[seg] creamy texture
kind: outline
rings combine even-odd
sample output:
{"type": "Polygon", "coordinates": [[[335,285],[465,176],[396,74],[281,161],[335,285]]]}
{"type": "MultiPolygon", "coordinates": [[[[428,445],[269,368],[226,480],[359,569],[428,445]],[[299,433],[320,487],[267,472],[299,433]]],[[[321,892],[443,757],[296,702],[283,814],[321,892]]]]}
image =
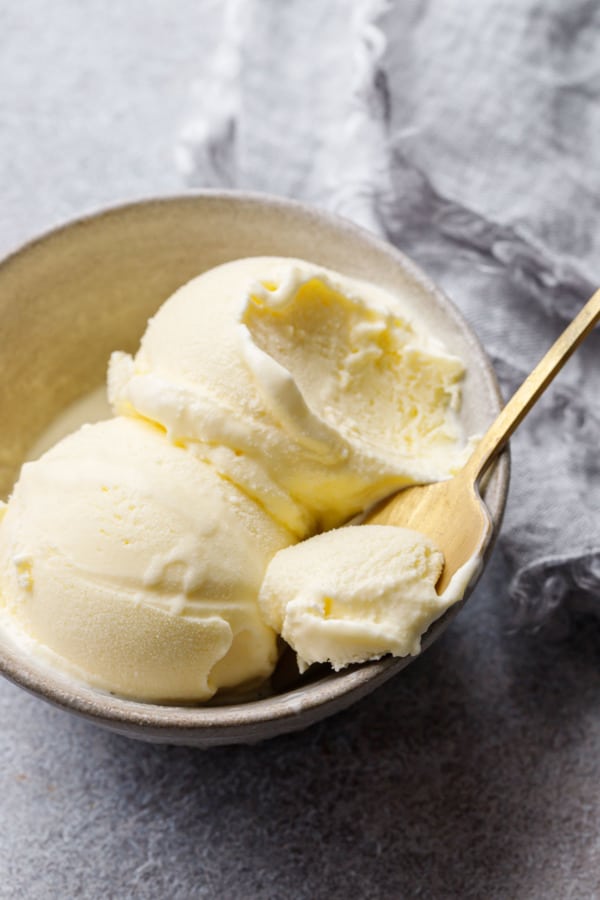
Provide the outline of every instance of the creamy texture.
{"type": "Polygon", "coordinates": [[[422,634],[453,604],[461,598],[478,565],[475,559],[459,570],[441,596],[436,593],[435,586],[443,566],[443,554],[421,533],[393,526],[359,525],[329,531],[278,552],[269,565],[261,587],[259,602],[264,619],[296,650],[301,671],[314,662],[329,662],[336,671],[352,663],[377,659],[388,653],[400,657],[419,654],[422,634]]]}
{"type": "Polygon", "coordinates": [[[264,680],[270,674],[277,658],[275,633],[263,623],[255,601],[266,564],[276,550],[291,542],[291,535],[277,524],[254,502],[209,466],[167,441],[159,429],[139,420],[119,418],[87,426],[62,441],[39,460],[25,465],[0,526],[0,591],[7,614],[55,664],[93,685],[128,696],[157,701],[195,701],[208,699],[216,690],[264,680]]]}
{"type": "Polygon", "coordinates": [[[236,261],[207,272],[178,290],[151,320],[136,357],[114,354],[109,373],[109,392],[116,411],[127,414],[134,411],[162,425],[171,437],[214,463],[300,538],[317,530],[339,525],[370,503],[407,484],[447,477],[463,460],[464,443],[456,415],[462,362],[444,352],[440,344],[410,324],[408,314],[382,289],[297,260],[262,258],[236,261]]]}
{"type": "Polygon", "coordinates": [[[277,660],[276,632],[295,647],[302,665],[327,659],[336,667],[383,654],[418,653],[420,633],[454,600],[433,590],[440,557],[424,538],[400,530],[372,527],[346,528],[313,537],[317,532],[341,525],[376,500],[405,485],[447,477],[461,466],[467,449],[457,416],[462,364],[412,320],[410,297],[396,298],[374,286],[298,260],[263,258],[234,261],[203,274],[176,292],[151,319],[136,357],[113,353],[107,381],[115,418],[86,427],[61,441],[37,461],[25,465],[0,524],[0,607],[34,654],[86,682],[121,695],[158,702],[201,702],[219,690],[255,684],[269,677],[277,660]]]}

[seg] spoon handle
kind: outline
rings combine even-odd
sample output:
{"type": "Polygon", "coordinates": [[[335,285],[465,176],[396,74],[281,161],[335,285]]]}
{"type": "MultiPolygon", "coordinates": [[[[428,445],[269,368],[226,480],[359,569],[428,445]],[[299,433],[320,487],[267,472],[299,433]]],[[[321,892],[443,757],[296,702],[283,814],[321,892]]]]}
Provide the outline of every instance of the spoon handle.
{"type": "Polygon", "coordinates": [[[557,374],[574,351],[593,329],[600,318],[600,290],[597,290],[514,394],[481,440],[465,467],[471,479],[476,482],[484,473],[491,462],[504,446],[522,420],[557,374]]]}

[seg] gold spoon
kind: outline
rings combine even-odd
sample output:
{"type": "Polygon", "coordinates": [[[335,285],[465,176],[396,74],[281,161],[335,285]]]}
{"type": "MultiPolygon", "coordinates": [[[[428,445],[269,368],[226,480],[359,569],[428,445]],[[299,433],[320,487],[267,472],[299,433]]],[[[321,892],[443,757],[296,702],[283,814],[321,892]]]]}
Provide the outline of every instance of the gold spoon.
{"type": "Polygon", "coordinates": [[[377,506],[365,519],[365,524],[389,524],[413,529],[427,535],[443,552],[445,563],[436,587],[437,593],[442,593],[460,567],[473,557],[482,554],[489,540],[492,530],[491,520],[479,492],[479,482],[491,463],[504,446],[514,431],[575,350],[600,320],[600,289],[594,294],[515,393],[486,433],[461,471],[449,480],[405,489],[377,506]]]}

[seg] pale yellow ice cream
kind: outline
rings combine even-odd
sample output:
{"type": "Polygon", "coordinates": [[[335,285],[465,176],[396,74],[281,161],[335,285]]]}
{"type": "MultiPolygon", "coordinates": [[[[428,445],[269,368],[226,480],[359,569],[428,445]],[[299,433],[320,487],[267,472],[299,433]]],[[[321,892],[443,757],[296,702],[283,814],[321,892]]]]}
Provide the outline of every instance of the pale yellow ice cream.
{"type": "Polygon", "coordinates": [[[377,287],[298,260],[253,258],[222,265],[189,282],[168,300],[150,322],[136,358],[115,353],[109,372],[109,390],[116,412],[141,414],[165,427],[171,439],[184,443],[245,489],[299,537],[338,525],[373,501],[408,483],[443,479],[461,464],[464,444],[456,414],[463,363],[446,353],[438,342],[410,324],[410,297],[398,300],[377,287]]]}
{"type": "Polygon", "coordinates": [[[209,699],[218,689],[262,681],[270,675],[277,658],[275,634],[262,620],[255,601],[266,565],[276,550],[291,542],[291,535],[274,522],[256,503],[215,471],[166,439],[159,429],[140,420],[118,418],[85,427],[60,442],[39,460],[25,465],[0,525],[0,596],[11,621],[29,638],[29,649],[90,684],[131,697],[155,701],[199,701],[209,699]]]}
{"type": "Polygon", "coordinates": [[[422,635],[436,619],[461,597],[478,564],[475,559],[460,569],[441,596],[436,593],[435,586],[443,566],[443,555],[428,538],[414,531],[393,526],[359,525],[326,532],[278,552],[267,569],[259,596],[259,604],[265,620],[296,650],[301,671],[314,662],[329,662],[336,671],[352,663],[377,659],[386,654],[402,657],[420,653],[422,635]]]}
{"type": "Polygon", "coordinates": [[[411,538],[410,548],[398,529],[378,529],[381,543],[375,549],[369,527],[343,529],[306,541],[314,534],[340,525],[378,499],[407,484],[445,478],[462,465],[466,443],[457,416],[462,365],[413,320],[410,295],[396,299],[377,287],[298,260],[264,258],[235,261],[205,273],[178,290],[151,319],[137,356],[114,353],[109,370],[109,393],[116,418],[80,429],[36,461],[25,466],[0,524],[0,609],[30,651],[88,683],[125,696],[158,702],[201,702],[220,690],[266,680],[276,664],[276,633],[281,631],[305,663],[328,659],[335,667],[385,654],[416,653],[422,631],[445,607],[433,589],[437,555],[424,539],[411,538]],[[327,586],[320,616],[315,613],[318,581],[327,586]],[[380,560],[371,578],[363,578],[374,558],[380,560]],[[258,604],[264,572],[272,563],[258,604]],[[305,590],[310,571],[310,599],[305,590]]]}

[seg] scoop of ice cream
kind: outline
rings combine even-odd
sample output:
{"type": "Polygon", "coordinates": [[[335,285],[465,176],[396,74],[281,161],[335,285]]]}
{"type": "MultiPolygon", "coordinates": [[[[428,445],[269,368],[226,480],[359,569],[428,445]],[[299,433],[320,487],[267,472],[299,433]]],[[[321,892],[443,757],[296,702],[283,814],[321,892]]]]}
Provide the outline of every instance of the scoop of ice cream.
{"type": "Polygon", "coordinates": [[[444,478],[462,464],[464,443],[456,415],[463,364],[410,322],[407,298],[394,298],[377,287],[298,260],[255,258],[227,263],[196,278],[174,294],[150,322],[136,358],[114,354],[109,375],[110,395],[117,413],[138,414],[162,425],[171,437],[214,464],[258,501],[299,538],[345,521],[366,505],[404,485],[444,478]]]}
{"type": "Polygon", "coordinates": [[[336,671],[350,664],[379,658],[386,654],[402,657],[419,653],[423,633],[451,605],[461,598],[477,564],[476,560],[470,561],[456,576],[442,595],[436,593],[435,586],[443,566],[443,555],[428,538],[418,532],[393,526],[366,525],[336,529],[277,552],[269,565],[259,595],[259,604],[266,622],[279,633],[296,652],[301,671],[314,662],[329,662],[336,671]]]}
{"type": "Polygon", "coordinates": [[[168,441],[161,429],[140,420],[119,418],[84,427],[63,440],[39,460],[25,465],[0,524],[0,606],[35,654],[82,680],[109,691],[142,700],[186,702],[208,700],[218,689],[258,682],[269,676],[276,662],[276,636],[259,615],[256,598],[268,559],[293,538],[245,494],[219,475],[215,469],[168,441]]]}

